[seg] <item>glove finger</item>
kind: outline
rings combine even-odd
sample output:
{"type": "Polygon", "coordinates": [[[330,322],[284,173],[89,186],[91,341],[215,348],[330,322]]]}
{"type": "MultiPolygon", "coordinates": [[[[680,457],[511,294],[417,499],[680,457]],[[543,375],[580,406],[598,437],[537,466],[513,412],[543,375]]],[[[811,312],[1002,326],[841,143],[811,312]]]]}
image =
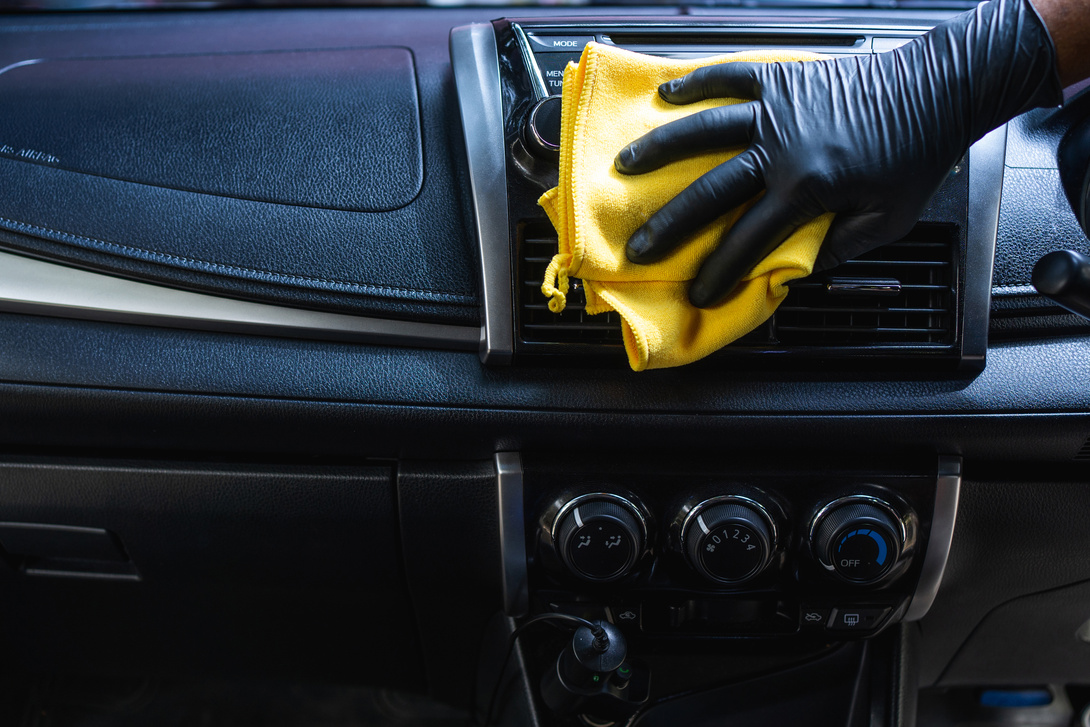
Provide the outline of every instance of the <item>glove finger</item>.
{"type": "Polygon", "coordinates": [[[762,259],[771,253],[801,224],[779,200],[766,194],[728,230],[720,244],[706,259],[689,289],[689,300],[697,308],[707,308],[720,303],[762,259]]]}
{"type": "Polygon", "coordinates": [[[727,147],[746,145],[750,142],[756,126],[758,106],[757,101],[720,107],[699,112],[656,128],[622,149],[615,159],[615,168],[623,174],[638,174],[654,170],[672,162],[704,152],[727,147]]]}
{"type": "Polygon", "coordinates": [[[761,98],[761,74],[766,64],[746,62],[728,62],[700,68],[680,78],[659,85],[659,94],[666,101],[673,104],[686,104],[707,99],[728,97],[756,99],[761,98]]]}
{"type": "Polygon", "coordinates": [[[864,214],[837,214],[823,242],[814,267],[814,272],[821,272],[835,267],[846,261],[893,240],[899,236],[889,234],[887,216],[880,213],[868,213],[864,214]]]}
{"type": "Polygon", "coordinates": [[[674,249],[687,237],[725,213],[757,195],[763,187],[763,177],[757,165],[756,154],[747,151],[713,169],[692,183],[648,219],[631,237],[626,246],[626,257],[633,263],[644,264],[657,261],[674,249]]]}

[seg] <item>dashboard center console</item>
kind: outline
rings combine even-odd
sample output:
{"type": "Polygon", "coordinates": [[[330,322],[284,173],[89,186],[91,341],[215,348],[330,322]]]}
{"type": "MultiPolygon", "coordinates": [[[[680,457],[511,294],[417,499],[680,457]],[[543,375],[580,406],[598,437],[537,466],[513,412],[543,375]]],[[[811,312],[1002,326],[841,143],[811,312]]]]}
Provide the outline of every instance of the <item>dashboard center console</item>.
{"type": "Polygon", "coordinates": [[[628,647],[622,675],[581,670],[585,684],[568,688],[562,674],[573,656],[555,658],[563,642],[540,633],[525,648],[530,684],[538,679],[543,700],[552,711],[597,709],[596,714],[622,718],[647,701],[679,689],[678,682],[704,687],[829,655],[925,616],[936,596],[951,546],[960,485],[961,461],[955,457],[877,464],[803,460],[793,463],[688,461],[667,472],[637,457],[620,463],[578,457],[561,465],[542,457],[497,454],[506,612],[528,626],[540,620],[562,619],[607,627],[628,647]]]}
{"type": "MultiPolygon", "coordinates": [[[[451,55],[462,115],[481,258],[484,318],[480,355],[487,364],[536,364],[559,360],[624,365],[618,314],[586,315],[578,280],[563,313],[551,313],[539,291],[547,264],[557,249],[556,235],[536,200],[558,180],[560,98],[564,70],[590,41],[648,54],[679,58],[697,58],[744,50],[775,48],[810,51],[836,56],[870,54],[894,48],[929,29],[921,25],[873,26],[700,18],[638,19],[506,20],[454,29],[451,36],[451,55]]],[[[1000,130],[980,141],[954,169],[908,236],[826,272],[792,283],[789,297],[766,324],[712,356],[720,366],[811,365],[819,361],[843,368],[861,365],[938,370],[980,370],[985,358],[990,281],[1006,133],[1000,130]]]]}
{"type": "Polygon", "coordinates": [[[528,461],[522,476],[522,520],[505,524],[504,532],[524,532],[525,590],[517,599],[529,614],[557,612],[610,621],[637,639],[652,642],[698,642],[779,637],[825,640],[873,636],[897,620],[922,618],[934,597],[951,540],[960,468],[959,459],[941,457],[933,467],[898,472],[840,467],[762,469],[742,466],[725,469],[691,467],[668,473],[589,464],[575,473],[528,461]]]}

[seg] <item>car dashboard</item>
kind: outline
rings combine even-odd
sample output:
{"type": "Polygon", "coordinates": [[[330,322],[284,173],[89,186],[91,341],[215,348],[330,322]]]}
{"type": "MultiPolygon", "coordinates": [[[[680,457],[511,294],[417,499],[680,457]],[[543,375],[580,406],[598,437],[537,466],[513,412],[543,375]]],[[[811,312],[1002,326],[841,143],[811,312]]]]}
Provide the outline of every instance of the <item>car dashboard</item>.
{"type": "Polygon", "coordinates": [[[973,145],[904,240],[797,283],[780,311],[757,331],[693,366],[635,374],[626,368],[617,319],[549,311],[536,291],[557,238],[535,201],[556,182],[555,96],[563,69],[591,41],[679,59],[779,46],[845,56],[890,51],[954,13],[920,9],[517,6],[513,8],[259,8],[0,15],[0,615],[0,633],[9,681],[57,677],[273,680],[374,686],[432,698],[484,723],[519,724],[774,724],[887,725],[991,723],[1077,713],[1089,700],[1085,466],[1090,457],[1090,327],[1035,292],[1029,271],[1051,249],[1090,249],[1060,189],[1055,147],[1086,107],[1086,95],[1020,116],[973,145]],[[628,642],[627,662],[574,691],[563,679],[566,630],[522,626],[557,616],[609,623],[628,642]],[[1048,702],[996,706],[981,694],[1044,694],[1048,702]]]}

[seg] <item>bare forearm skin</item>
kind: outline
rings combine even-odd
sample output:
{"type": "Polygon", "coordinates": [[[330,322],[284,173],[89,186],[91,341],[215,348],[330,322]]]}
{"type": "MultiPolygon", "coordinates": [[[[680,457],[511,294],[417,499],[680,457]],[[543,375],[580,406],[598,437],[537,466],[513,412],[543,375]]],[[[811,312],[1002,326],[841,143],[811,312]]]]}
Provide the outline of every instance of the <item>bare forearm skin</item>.
{"type": "Polygon", "coordinates": [[[1062,85],[1066,87],[1090,77],[1090,2],[1086,0],[1031,0],[1047,27],[1056,47],[1058,56],[1058,70],[1062,85]]]}

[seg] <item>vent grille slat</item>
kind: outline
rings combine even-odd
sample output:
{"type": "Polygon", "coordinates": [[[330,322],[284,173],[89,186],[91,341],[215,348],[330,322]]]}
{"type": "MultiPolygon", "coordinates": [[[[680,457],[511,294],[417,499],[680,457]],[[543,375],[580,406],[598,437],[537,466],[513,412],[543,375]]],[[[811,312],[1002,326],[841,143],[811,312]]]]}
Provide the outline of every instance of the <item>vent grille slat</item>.
{"type": "MultiPolygon", "coordinates": [[[[770,349],[883,348],[896,347],[933,349],[955,345],[959,249],[955,225],[919,224],[905,238],[872,251],[828,271],[789,284],[790,293],[770,322],[740,342],[770,349]],[[825,280],[831,278],[889,278],[900,282],[900,291],[894,295],[855,294],[849,297],[828,292],[825,280]]],[[[521,224],[518,242],[518,332],[523,344],[581,344],[619,346],[621,342],[621,320],[617,313],[587,316],[581,281],[572,278],[566,311],[552,314],[539,290],[547,266],[557,248],[557,239],[547,221],[521,224]]]]}

